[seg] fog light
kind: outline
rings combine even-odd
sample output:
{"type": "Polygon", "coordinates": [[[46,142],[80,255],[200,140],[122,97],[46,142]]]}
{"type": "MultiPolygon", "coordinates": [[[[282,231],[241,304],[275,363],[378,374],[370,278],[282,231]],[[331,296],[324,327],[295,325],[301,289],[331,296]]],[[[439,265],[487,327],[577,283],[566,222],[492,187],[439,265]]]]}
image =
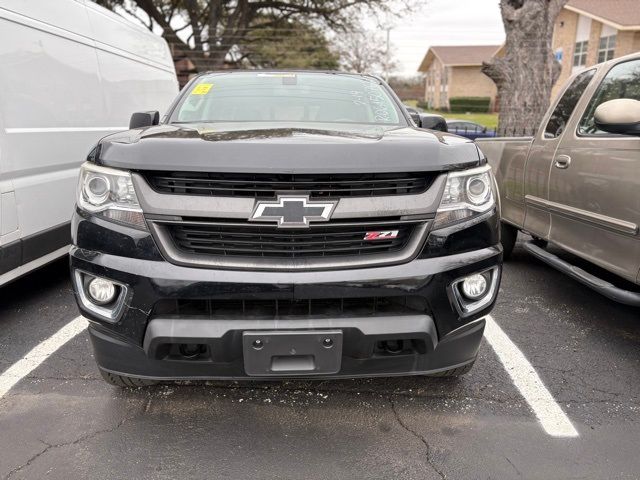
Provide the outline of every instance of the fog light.
{"type": "Polygon", "coordinates": [[[488,288],[488,284],[487,280],[483,275],[479,274],[475,274],[464,279],[461,285],[462,292],[464,296],[471,300],[476,300],[484,296],[487,292],[488,288]]]}
{"type": "Polygon", "coordinates": [[[88,285],[88,292],[91,299],[95,304],[104,305],[113,301],[116,295],[116,287],[111,281],[101,278],[93,278],[88,285]]]}

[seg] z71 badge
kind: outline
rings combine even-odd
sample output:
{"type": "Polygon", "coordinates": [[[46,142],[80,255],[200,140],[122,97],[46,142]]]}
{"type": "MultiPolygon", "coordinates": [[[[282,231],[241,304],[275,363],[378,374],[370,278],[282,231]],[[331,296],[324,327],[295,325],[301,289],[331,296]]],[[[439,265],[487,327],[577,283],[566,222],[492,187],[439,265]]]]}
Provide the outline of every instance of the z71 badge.
{"type": "Polygon", "coordinates": [[[380,231],[366,232],[365,237],[364,235],[364,240],[371,241],[375,240],[394,239],[398,237],[399,231],[397,230],[390,231],[380,231]]]}

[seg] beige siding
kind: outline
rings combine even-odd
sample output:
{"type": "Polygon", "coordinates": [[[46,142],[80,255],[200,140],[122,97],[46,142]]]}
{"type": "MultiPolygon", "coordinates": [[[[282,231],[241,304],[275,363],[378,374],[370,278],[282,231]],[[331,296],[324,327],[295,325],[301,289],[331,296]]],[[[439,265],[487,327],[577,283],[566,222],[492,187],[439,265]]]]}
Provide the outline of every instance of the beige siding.
{"type": "MultiPolygon", "coordinates": [[[[568,79],[572,72],[573,58],[578,20],[578,14],[567,10],[562,10],[558,18],[554,29],[553,46],[554,53],[562,48],[562,69],[558,81],[552,91],[552,97],[555,98],[561,85],[568,79]]],[[[590,38],[589,45],[589,50],[593,46],[590,38]]],[[[590,30],[593,35],[593,23],[590,30]]]]}
{"type": "Polygon", "coordinates": [[[480,66],[471,66],[467,67],[452,67],[452,72],[449,93],[450,98],[457,97],[490,97],[493,102],[497,94],[497,89],[495,83],[488,77],[482,73],[480,66]]]}
{"type": "Polygon", "coordinates": [[[436,58],[425,74],[425,94],[424,99],[432,108],[441,109],[445,109],[449,108],[449,99],[453,97],[490,97],[493,105],[497,94],[497,89],[492,80],[482,73],[480,66],[458,67],[446,67],[436,58]]]}
{"type": "MultiPolygon", "coordinates": [[[[556,22],[553,41],[554,52],[561,48],[563,52],[562,72],[552,91],[552,98],[555,98],[568,78],[577,71],[573,68],[573,62],[579,14],[565,9],[561,13],[556,22]]],[[[640,50],[640,31],[618,31],[615,52],[615,57],[620,57],[640,50]]],[[[587,57],[586,68],[597,65],[599,44],[603,26],[601,22],[591,19],[591,25],[587,57]]]]}
{"type": "Polygon", "coordinates": [[[617,38],[615,56],[617,57],[622,56],[633,53],[637,51],[636,46],[636,39],[638,32],[628,31],[619,31],[617,38]]]}
{"type": "Polygon", "coordinates": [[[441,95],[443,83],[442,84],[445,74],[445,69],[440,60],[436,57],[425,74],[426,78],[425,83],[425,100],[431,108],[444,108],[443,103],[445,99],[441,95]]]}

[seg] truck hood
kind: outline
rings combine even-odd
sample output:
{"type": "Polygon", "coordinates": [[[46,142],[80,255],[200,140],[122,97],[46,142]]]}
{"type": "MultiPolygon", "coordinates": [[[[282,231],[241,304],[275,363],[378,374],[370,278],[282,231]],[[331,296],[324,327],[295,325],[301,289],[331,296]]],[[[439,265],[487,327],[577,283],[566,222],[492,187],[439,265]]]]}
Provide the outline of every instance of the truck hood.
{"type": "Polygon", "coordinates": [[[175,171],[277,173],[330,173],[438,171],[465,168],[478,165],[483,161],[475,144],[463,138],[448,134],[407,127],[386,127],[363,125],[310,124],[301,128],[301,123],[244,123],[216,124],[169,124],[128,131],[107,136],[99,142],[95,161],[100,164],[121,169],[175,171]]]}

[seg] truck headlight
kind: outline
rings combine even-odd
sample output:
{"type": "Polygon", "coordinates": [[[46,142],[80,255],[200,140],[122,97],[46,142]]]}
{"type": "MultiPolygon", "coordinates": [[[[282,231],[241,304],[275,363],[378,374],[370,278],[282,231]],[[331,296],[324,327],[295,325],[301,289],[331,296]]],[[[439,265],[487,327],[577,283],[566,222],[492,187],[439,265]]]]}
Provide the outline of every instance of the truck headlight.
{"type": "Polygon", "coordinates": [[[80,209],[103,217],[110,220],[146,230],[147,228],[129,172],[105,167],[98,166],[87,161],[81,167],[77,192],[77,204],[80,209]]]}
{"type": "Polygon", "coordinates": [[[439,228],[479,216],[494,209],[496,202],[493,179],[490,165],[468,170],[449,172],[441,202],[436,214],[433,229],[439,228]]]}

